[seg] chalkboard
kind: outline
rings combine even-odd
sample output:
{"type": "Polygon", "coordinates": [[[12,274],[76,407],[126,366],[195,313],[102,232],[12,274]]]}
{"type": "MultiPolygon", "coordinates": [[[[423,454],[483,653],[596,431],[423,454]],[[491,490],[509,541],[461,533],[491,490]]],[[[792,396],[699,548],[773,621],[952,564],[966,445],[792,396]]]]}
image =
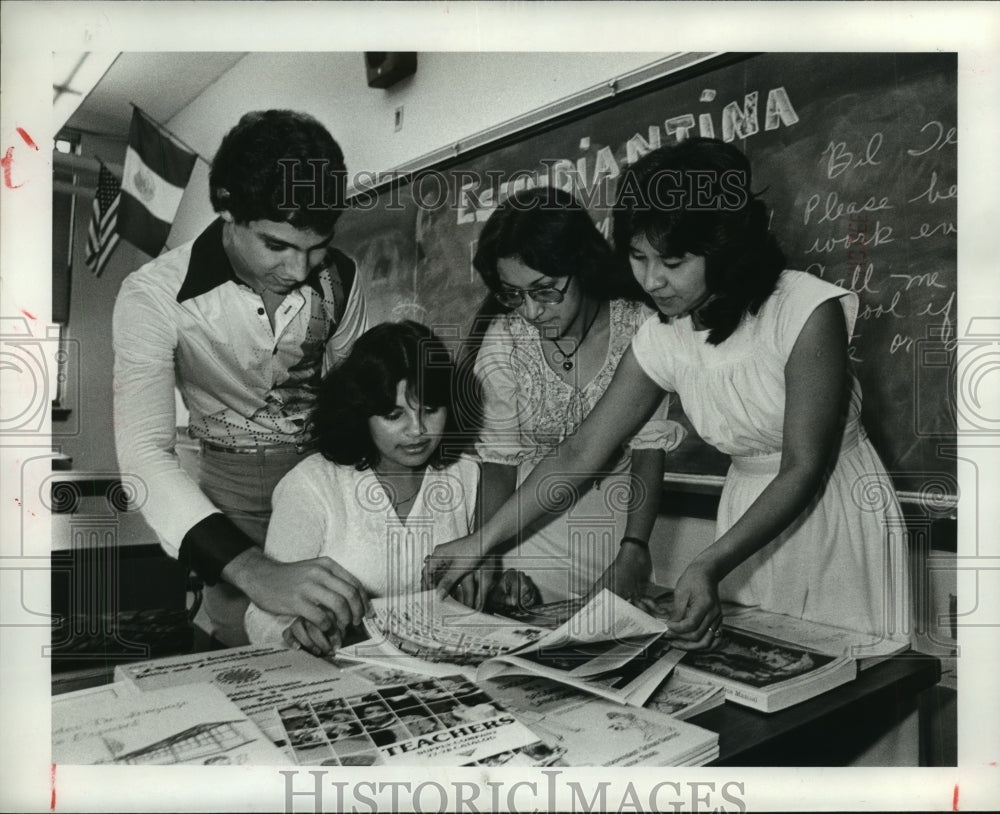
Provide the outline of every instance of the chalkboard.
{"type": "MultiPolygon", "coordinates": [[[[956,55],[952,54],[736,54],[664,79],[391,183],[363,185],[338,229],[339,244],[356,259],[368,282],[373,320],[416,317],[456,340],[465,334],[485,291],[471,265],[476,238],[495,200],[522,186],[548,182],[574,189],[606,235],[614,182],[622,168],[652,147],[673,142],[685,134],[713,136],[737,143],[751,159],[756,187],[772,211],[772,228],[794,267],[858,292],[862,305],[851,353],[864,395],[863,423],[901,491],[956,494],[955,462],[938,448],[955,441],[953,384],[957,271],[956,55]]],[[[669,460],[668,471],[682,475],[723,476],[728,461],[693,435],[669,460]]]]}

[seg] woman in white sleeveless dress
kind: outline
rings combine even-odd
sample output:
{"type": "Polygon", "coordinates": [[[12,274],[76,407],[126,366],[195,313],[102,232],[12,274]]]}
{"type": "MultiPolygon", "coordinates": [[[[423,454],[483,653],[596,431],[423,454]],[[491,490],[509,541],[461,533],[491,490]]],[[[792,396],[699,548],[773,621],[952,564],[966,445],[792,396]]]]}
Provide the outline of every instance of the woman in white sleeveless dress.
{"type": "MultiPolygon", "coordinates": [[[[575,435],[561,446],[558,470],[572,480],[580,477],[639,422],[644,411],[665,391],[676,392],[695,429],[707,442],[733,457],[720,503],[715,540],[688,565],[677,582],[671,633],[679,647],[709,646],[721,622],[720,598],[885,637],[907,639],[909,604],[904,526],[892,484],[860,424],[860,389],[849,368],[847,349],[857,310],[856,295],[804,273],[784,269],[784,257],[770,233],[765,205],[751,193],[749,162],[734,146],[710,139],[691,139],[647,154],[622,176],[614,224],[615,249],[658,313],[638,331],[607,392],[575,435]]],[[[463,573],[454,558],[473,550],[488,552],[496,539],[548,508],[535,486],[555,471],[542,464],[522,486],[519,504],[503,506],[479,534],[438,548],[426,572],[428,581],[444,589],[463,573]]]]}

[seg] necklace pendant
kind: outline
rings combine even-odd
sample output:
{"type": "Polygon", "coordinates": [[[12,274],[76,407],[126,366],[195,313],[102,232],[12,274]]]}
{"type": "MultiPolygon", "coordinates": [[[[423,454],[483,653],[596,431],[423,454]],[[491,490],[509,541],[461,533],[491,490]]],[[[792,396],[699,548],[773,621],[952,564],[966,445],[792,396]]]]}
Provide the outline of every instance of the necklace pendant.
{"type": "Polygon", "coordinates": [[[562,367],[564,371],[568,372],[572,370],[574,365],[571,359],[567,359],[562,363],[562,367]]]}

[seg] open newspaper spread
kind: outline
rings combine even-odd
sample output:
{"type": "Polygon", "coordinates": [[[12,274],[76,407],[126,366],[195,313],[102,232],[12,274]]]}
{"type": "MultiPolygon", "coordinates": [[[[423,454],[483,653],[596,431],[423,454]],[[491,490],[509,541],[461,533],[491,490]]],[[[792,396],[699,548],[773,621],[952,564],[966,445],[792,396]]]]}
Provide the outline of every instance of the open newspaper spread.
{"type": "Polygon", "coordinates": [[[684,654],[664,647],[651,659],[651,648],[667,629],[664,624],[609,591],[602,592],[553,630],[518,620],[477,612],[448,597],[440,598],[433,591],[373,600],[374,617],[365,621],[373,640],[342,649],[338,655],[342,658],[391,664],[425,674],[439,675],[460,665],[464,676],[478,680],[521,674],[543,676],[616,701],[641,706],[684,654]]]}

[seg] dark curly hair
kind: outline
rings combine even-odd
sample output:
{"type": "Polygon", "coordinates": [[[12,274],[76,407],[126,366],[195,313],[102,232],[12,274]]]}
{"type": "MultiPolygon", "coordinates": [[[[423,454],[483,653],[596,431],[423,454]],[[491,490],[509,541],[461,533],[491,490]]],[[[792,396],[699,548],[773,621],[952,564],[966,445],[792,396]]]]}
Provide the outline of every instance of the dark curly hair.
{"type": "Polygon", "coordinates": [[[347,174],[343,153],[339,145],[320,122],[308,114],[287,110],[267,110],[246,113],[224,138],[212,162],[209,181],[211,202],[215,211],[229,211],[237,223],[244,224],[256,220],[286,222],[298,229],[310,229],[321,235],[331,234],[345,204],[347,174]]]}
{"type": "Polygon", "coordinates": [[[441,442],[429,460],[431,466],[440,468],[460,452],[454,403],[455,369],[448,347],[427,327],[415,321],[381,323],[359,337],[346,360],[326,376],[320,386],[316,407],[311,417],[320,452],[330,461],[363,469],[377,465],[380,457],[369,430],[369,417],[388,414],[395,408],[398,382],[406,380],[409,397],[416,404],[446,408],[446,419],[441,442]]]}
{"type": "MultiPolygon", "coordinates": [[[[568,191],[552,187],[538,187],[517,192],[500,204],[489,217],[479,237],[473,264],[492,293],[501,288],[497,267],[498,261],[505,258],[515,258],[540,273],[552,277],[576,277],[583,292],[599,300],[607,300],[620,295],[623,281],[611,273],[615,263],[614,254],[587,212],[568,191]]],[[[510,311],[500,306],[500,312],[510,311]]]]}
{"type": "Polygon", "coordinates": [[[632,277],[628,259],[631,243],[637,236],[645,236],[653,248],[664,257],[681,257],[688,253],[705,258],[707,288],[714,297],[698,314],[709,330],[708,342],[718,345],[732,335],[746,314],[756,314],[774,290],[786,259],[768,226],[768,212],[763,202],[751,192],[751,167],[745,155],[734,146],[715,139],[689,138],[682,142],[652,151],[626,170],[619,182],[613,220],[613,233],[618,275],[632,277]]]}

